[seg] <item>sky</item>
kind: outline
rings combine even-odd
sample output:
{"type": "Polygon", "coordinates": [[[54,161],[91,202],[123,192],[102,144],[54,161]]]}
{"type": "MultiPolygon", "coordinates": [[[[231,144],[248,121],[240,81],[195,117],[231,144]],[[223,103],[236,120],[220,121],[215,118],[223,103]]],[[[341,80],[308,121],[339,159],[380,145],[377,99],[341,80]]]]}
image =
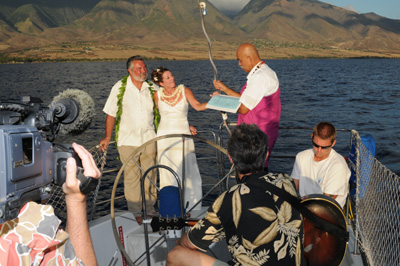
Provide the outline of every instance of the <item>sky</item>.
{"type": "MultiPolygon", "coordinates": [[[[366,13],[373,12],[381,16],[393,19],[400,19],[400,0],[324,0],[320,2],[328,3],[333,5],[357,12],[358,13],[366,13]]],[[[238,11],[244,7],[250,0],[208,0],[212,3],[218,8],[222,10],[233,11],[238,11]]]]}

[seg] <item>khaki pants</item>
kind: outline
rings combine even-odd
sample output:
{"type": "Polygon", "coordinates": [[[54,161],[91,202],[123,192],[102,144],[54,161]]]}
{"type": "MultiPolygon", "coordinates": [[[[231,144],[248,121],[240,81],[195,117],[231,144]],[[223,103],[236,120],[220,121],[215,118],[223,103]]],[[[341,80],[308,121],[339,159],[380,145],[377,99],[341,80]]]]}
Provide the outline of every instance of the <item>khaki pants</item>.
{"type": "MultiPolygon", "coordinates": [[[[132,160],[128,161],[128,160],[132,154],[138,147],[130,146],[119,146],[118,150],[122,163],[126,164],[124,171],[124,193],[128,204],[128,208],[134,215],[136,217],[141,215],[142,205],[142,200],[140,182],[140,178],[149,167],[155,165],[156,157],[156,143],[144,147],[146,148],[138,153],[136,153],[132,160]],[[136,162],[140,165],[143,170],[143,173],[137,165],[136,162]]],[[[157,171],[154,169],[147,175],[144,186],[146,198],[146,210],[147,214],[151,214],[155,211],[154,207],[157,198],[156,189],[149,181],[148,176],[156,185],[157,171]]]]}

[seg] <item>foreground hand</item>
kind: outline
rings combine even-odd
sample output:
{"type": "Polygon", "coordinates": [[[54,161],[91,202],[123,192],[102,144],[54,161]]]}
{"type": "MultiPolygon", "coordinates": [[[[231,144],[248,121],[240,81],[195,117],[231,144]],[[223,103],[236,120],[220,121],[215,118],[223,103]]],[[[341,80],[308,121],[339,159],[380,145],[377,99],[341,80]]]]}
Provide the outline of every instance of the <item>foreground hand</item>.
{"type": "Polygon", "coordinates": [[[197,129],[193,126],[190,125],[189,128],[192,135],[197,135],[197,129]]]}
{"type": "MultiPolygon", "coordinates": [[[[85,195],[80,192],[79,186],[80,182],[76,176],[77,167],[76,162],[74,158],[70,157],[67,161],[66,180],[62,187],[64,192],[66,195],[66,199],[70,199],[74,201],[85,201],[85,195]]],[[[83,146],[73,143],[72,146],[82,161],[82,165],[84,169],[84,175],[89,176],[95,178],[100,178],[101,174],[92,156],[83,146]]]]}

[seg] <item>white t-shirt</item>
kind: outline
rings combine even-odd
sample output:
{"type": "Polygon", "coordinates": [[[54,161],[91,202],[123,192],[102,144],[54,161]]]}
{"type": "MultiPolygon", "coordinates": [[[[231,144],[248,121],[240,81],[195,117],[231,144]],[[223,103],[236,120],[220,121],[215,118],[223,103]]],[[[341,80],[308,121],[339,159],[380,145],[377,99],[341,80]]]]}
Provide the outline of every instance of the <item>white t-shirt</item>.
{"type": "Polygon", "coordinates": [[[260,65],[256,65],[249,73],[247,77],[247,83],[245,91],[242,94],[239,101],[243,104],[250,110],[254,109],[258,104],[264,96],[265,97],[271,95],[277,91],[279,87],[279,81],[275,72],[265,64],[260,65]]]}
{"type": "MultiPolygon", "coordinates": [[[[149,85],[147,82],[143,82],[141,90],[138,89],[132,82],[131,77],[128,77],[122,104],[123,110],[121,117],[118,141],[118,146],[139,146],[148,141],[156,137],[156,134],[154,129],[153,100],[149,89],[149,85]]],[[[115,117],[118,110],[117,101],[118,101],[117,97],[119,93],[119,89],[123,83],[120,79],[113,87],[108,98],[103,110],[106,114],[115,117]]],[[[155,84],[153,84],[153,88],[158,89],[155,84]]]]}
{"type": "Polygon", "coordinates": [[[301,196],[318,193],[321,194],[325,193],[333,195],[338,195],[336,201],[343,207],[345,203],[348,192],[348,187],[350,175],[351,173],[344,158],[333,149],[330,152],[328,158],[318,162],[314,161],[314,149],[308,149],[297,154],[295,163],[292,171],[291,178],[299,180],[299,192],[301,196]]]}

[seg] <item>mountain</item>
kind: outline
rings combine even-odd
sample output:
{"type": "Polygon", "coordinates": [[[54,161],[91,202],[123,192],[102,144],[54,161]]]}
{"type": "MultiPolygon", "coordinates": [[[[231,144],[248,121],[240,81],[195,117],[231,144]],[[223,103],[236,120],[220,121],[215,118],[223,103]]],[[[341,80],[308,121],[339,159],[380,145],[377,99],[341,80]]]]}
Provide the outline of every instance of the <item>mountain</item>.
{"type": "MultiPolygon", "coordinates": [[[[204,36],[201,24],[201,18],[197,0],[35,0],[0,0],[0,52],[22,51],[26,49],[58,45],[65,46],[88,42],[97,45],[119,46],[122,50],[133,46],[157,50],[162,50],[169,46],[171,50],[193,50],[200,49],[196,44],[204,44],[204,36]]],[[[232,19],[207,2],[208,15],[204,17],[207,32],[214,43],[218,42],[221,51],[231,49],[241,42],[251,42],[268,43],[274,46],[310,47],[365,50],[372,51],[400,51],[400,21],[382,17],[372,13],[360,14],[315,0],[252,0],[232,19]]]]}
{"type": "Polygon", "coordinates": [[[322,44],[344,48],[369,49],[399,49],[400,37],[400,21],[387,19],[374,14],[360,14],[315,0],[251,0],[234,18],[234,22],[236,26],[248,34],[262,39],[266,39],[271,41],[292,42],[315,44],[322,44]]]}
{"type": "Polygon", "coordinates": [[[83,1],[73,0],[59,0],[55,1],[51,0],[38,0],[34,1],[30,0],[3,0],[0,4],[0,18],[8,23],[13,28],[19,32],[31,34],[37,34],[48,28],[64,26],[83,16],[92,9],[99,0],[87,0],[83,1]]]}
{"type": "MultiPolygon", "coordinates": [[[[65,28],[70,31],[84,33],[85,37],[89,36],[94,40],[128,42],[136,41],[153,43],[157,42],[166,43],[171,43],[203,35],[199,20],[200,16],[196,1],[166,0],[144,0],[124,1],[102,0],[89,12],[81,18],[76,20],[65,28]]],[[[222,38],[232,38],[238,31],[229,18],[210,5],[207,19],[208,33],[218,35],[222,38]]],[[[65,29],[60,29],[61,34],[65,29]]]]}
{"type": "MultiPolygon", "coordinates": [[[[19,0],[24,4],[20,6],[14,3],[6,8],[3,3],[4,10],[9,10],[2,15],[7,19],[4,23],[8,23],[16,32],[27,34],[36,39],[41,38],[49,42],[54,39],[58,42],[74,41],[91,41],[125,43],[139,42],[144,43],[173,43],[203,36],[200,20],[200,12],[197,1],[165,0],[91,0],[92,5],[79,6],[76,0],[74,5],[68,5],[66,1],[62,1],[56,6],[49,4],[49,0],[39,0],[37,4],[29,4],[27,0],[19,0]]],[[[246,36],[243,32],[237,29],[232,20],[216,9],[212,4],[208,4],[209,15],[207,17],[207,32],[225,40],[246,36]]],[[[23,44],[19,41],[22,37],[13,34],[15,45],[19,47],[23,44]]]]}

